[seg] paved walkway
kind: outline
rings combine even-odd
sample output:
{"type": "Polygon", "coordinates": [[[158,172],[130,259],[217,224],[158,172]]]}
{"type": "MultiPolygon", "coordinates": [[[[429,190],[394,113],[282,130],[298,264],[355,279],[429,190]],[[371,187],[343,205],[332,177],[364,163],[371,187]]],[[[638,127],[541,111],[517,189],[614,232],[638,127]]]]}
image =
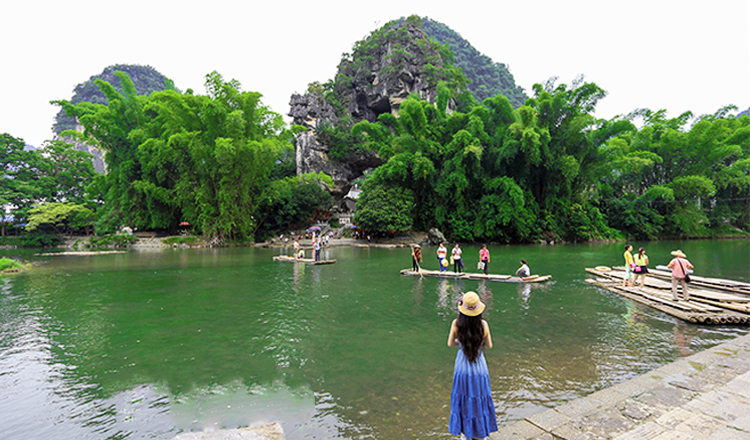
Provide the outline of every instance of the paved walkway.
{"type": "Polygon", "coordinates": [[[750,338],[749,334],[680,360],[630,380],[500,428],[490,439],[577,440],[607,439],[620,440],[704,440],[750,440],[750,338]]]}

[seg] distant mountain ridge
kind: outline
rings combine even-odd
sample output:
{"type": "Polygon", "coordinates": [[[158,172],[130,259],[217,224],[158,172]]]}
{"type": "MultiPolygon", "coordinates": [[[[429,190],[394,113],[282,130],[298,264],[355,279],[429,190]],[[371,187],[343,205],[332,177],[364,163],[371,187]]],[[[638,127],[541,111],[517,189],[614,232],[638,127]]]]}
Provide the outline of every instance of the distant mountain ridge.
{"type": "MultiPolygon", "coordinates": [[[[83,102],[107,105],[107,99],[95,83],[96,78],[110,83],[118,91],[122,92],[121,80],[113,73],[120,71],[126,73],[132,80],[139,95],[147,95],[154,91],[161,91],[165,89],[167,78],[153,67],[149,66],[122,64],[116,64],[105,68],[101,74],[91,76],[88,80],[77,85],[73,90],[74,94],[70,100],[71,103],[76,104],[83,102]]],[[[100,173],[104,172],[106,166],[102,151],[93,146],[75,141],[66,137],[64,140],[75,145],[76,149],[92,154],[95,170],[100,173]]],[[[62,108],[56,116],[52,129],[58,139],[62,139],[59,135],[66,130],[75,130],[77,125],[75,118],[68,116],[62,108]]]]}
{"type": "MultiPolygon", "coordinates": [[[[127,74],[133,82],[139,95],[147,95],[154,91],[160,91],[165,89],[166,77],[151,66],[123,64],[116,64],[105,68],[100,74],[92,76],[87,80],[77,85],[73,91],[73,95],[69,101],[73,104],[77,104],[81,102],[89,102],[97,104],[107,104],[106,98],[94,81],[99,78],[109,83],[119,91],[122,91],[119,78],[113,74],[117,71],[121,71],[127,74]]],[[[62,131],[75,129],[76,125],[75,119],[69,116],[61,109],[56,116],[52,131],[59,135],[62,131]]]]}
{"type": "Polygon", "coordinates": [[[430,37],[442,44],[447,44],[453,52],[454,58],[453,65],[462,69],[463,73],[470,82],[467,88],[478,102],[482,102],[484,99],[501,94],[508,98],[512,106],[516,108],[524,104],[528,97],[522,88],[517,85],[506,64],[495,62],[489,57],[481,53],[457,32],[444,24],[433,20],[427,17],[423,17],[422,30],[430,37]]]}

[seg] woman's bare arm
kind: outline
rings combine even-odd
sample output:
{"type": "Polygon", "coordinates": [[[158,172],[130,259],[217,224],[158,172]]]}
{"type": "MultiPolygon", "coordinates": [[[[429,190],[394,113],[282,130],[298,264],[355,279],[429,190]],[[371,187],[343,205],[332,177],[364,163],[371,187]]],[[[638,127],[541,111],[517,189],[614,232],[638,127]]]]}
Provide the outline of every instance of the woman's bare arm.
{"type": "Polygon", "coordinates": [[[452,322],[451,326],[447,343],[448,347],[452,347],[456,345],[457,345],[457,329],[456,322],[455,318],[452,322]]]}
{"type": "Polygon", "coordinates": [[[492,340],[488,323],[487,322],[483,320],[484,334],[485,337],[484,342],[484,346],[487,348],[492,348],[493,346],[492,340]]]}

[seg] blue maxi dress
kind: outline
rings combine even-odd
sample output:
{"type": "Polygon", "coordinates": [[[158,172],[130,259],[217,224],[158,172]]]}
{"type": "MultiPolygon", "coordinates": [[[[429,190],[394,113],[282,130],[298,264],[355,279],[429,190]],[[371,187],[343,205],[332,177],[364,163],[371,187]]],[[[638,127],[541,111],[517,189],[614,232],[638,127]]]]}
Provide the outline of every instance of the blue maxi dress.
{"type": "Polygon", "coordinates": [[[491,393],[488,367],[482,350],[474,363],[470,362],[464,354],[463,349],[459,346],[455,363],[453,383],[451,398],[451,411],[449,421],[449,430],[451,434],[456,435],[464,434],[467,439],[487,437],[490,433],[498,430],[496,415],[491,393]]]}

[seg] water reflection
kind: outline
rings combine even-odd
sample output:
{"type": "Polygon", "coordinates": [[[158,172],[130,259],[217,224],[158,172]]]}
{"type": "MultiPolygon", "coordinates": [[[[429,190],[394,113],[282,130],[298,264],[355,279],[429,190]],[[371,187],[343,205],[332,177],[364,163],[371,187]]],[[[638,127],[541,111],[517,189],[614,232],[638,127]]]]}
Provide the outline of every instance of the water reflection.
{"type": "Polygon", "coordinates": [[[529,308],[529,302],[531,294],[531,284],[527,283],[520,283],[517,288],[518,294],[519,304],[523,309],[528,310],[529,308]]]}
{"type": "Polygon", "coordinates": [[[412,296],[414,301],[417,306],[420,306],[424,297],[424,280],[421,278],[415,280],[412,287],[412,296]]]}
{"type": "Polygon", "coordinates": [[[692,337],[689,333],[689,329],[687,324],[681,321],[677,321],[674,327],[674,338],[675,344],[680,352],[680,356],[689,356],[695,353],[691,350],[690,344],[692,337]]]}

